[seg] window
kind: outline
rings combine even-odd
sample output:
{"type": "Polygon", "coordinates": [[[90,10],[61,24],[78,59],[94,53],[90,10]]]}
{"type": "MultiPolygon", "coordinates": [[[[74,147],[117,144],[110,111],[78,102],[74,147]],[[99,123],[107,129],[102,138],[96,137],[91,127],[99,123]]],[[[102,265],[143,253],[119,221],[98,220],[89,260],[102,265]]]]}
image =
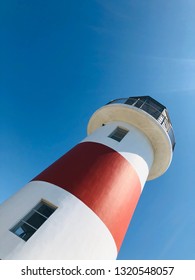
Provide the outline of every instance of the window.
{"type": "Polygon", "coordinates": [[[56,207],[54,206],[52,206],[46,203],[43,200],[35,206],[21,221],[10,230],[12,232],[24,240],[27,241],[36,231],[52,214],[56,209],[56,207]]]}
{"type": "Polygon", "coordinates": [[[123,139],[128,132],[129,131],[120,127],[118,127],[108,136],[111,138],[119,142],[123,139]]]}

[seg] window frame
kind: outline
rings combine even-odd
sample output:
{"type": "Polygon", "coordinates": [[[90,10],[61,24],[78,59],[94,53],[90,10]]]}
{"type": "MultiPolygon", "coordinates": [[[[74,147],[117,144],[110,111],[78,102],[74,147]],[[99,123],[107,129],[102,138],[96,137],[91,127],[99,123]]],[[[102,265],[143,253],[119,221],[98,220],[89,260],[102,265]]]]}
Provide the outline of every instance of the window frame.
{"type": "Polygon", "coordinates": [[[118,142],[121,142],[125,136],[129,133],[129,130],[126,128],[119,126],[118,126],[107,136],[110,138],[118,142]]]}
{"type": "Polygon", "coordinates": [[[33,207],[24,217],[20,219],[18,223],[11,228],[10,231],[20,238],[26,241],[42,226],[55,211],[57,208],[56,206],[42,199],[42,200],[33,207]],[[46,206],[49,210],[48,215],[42,214],[43,210],[40,211],[40,210],[42,206],[46,206]],[[38,216],[38,219],[41,217],[42,221],[40,220],[36,220],[36,215],[40,215],[38,216]],[[21,229],[24,231],[20,233],[16,232],[20,229],[21,229]],[[38,226],[34,225],[34,223],[35,222],[39,223],[36,225],[38,226]],[[35,219],[33,223],[32,224],[33,218],[34,215],[34,219],[35,219]],[[30,228],[28,232],[27,229],[27,228],[30,228]],[[29,220],[32,219],[32,220],[30,223],[29,220]],[[43,222],[43,217],[45,219],[43,222]],[[21,227],[24,226],[24,228],[21,227]],[[26,230],[25,228],[26,226],[26,230]],[[30,230],[31,228],[31,232],[30,230]]]}

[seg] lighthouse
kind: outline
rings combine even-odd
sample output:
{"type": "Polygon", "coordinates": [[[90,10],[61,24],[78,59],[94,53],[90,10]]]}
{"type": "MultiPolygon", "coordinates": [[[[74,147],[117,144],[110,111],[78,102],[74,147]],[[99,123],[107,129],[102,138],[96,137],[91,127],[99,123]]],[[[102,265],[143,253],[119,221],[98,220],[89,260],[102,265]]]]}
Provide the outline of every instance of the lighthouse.
{"type": "Polygon", "coordinates": [[[165,106],[149,96],[132,97],[117,99],[110,102],[96,111],[89,120],[87,131],[87,137],[33,179],[14,195],[0,206],[0,259],[32,259],[91,260],[108,260],[116,259],[133,214],[146,181],[154,179],[162,175],[168,168],[171,162],[175,143],[173,130],[168,112],[165,106]]]}

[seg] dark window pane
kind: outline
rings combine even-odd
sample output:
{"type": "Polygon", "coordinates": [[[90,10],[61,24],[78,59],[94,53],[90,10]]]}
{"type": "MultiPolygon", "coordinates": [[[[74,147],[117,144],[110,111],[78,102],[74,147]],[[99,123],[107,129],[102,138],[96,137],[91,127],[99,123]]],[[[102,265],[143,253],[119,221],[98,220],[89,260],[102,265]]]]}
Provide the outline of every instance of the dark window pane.
{"type": "Polygon", "coordinates": [[[138,100],[134,105],[135,107],[140,108],[142,106],[143,102],[142,100],[138,100]]]}
{"type": "Polygon", "coordinates": [[[36,230],[30,226],[26,224],[21,222],[17,227],[15,230],[13,230],[14,233],[21,238],[26,241],[34,234],[36,230]]]}
{"type": "Polygon", "coordinates": [[[27,223],[31,225],[37,229],[45,222],[46,218],[36,212],[34,212],[31,216],[24,220],[27,222],[27,223]]]}
{"type": "Polygon", "coordinates": [[[142,106],[141,110],[142,109],[151,115],[155,118],[157,119],[161,114],[161,111],[157,110],[160,108],[157,108],[151,105],[151,104],[146,103],[142,106]]]}
{"type": "Polygon", "coordinates": [[[125,103],[125,104],[132,105],[134,102],[135,104],[136,99],[132,98],[128,98],[125,103]]]}
{"type": "Polygon", "coordinates": [[[109,136],[111,138],[119,142],[123,139],[128,132],[128,130],[120,128],[121,127],[117,127],[109,136]]]}
{"type": "Polygon", "coordinates": [[[45,216],[48,217],[55,211],[55,209],[43,204],[42,205],[35,208],[36,210],[45,216]]]}
{"type": "Polygon", "coordinates": [[[56,209],[55,207],[51,207],[45,204],[42,201],[32,209],[18,224],[11,229],[9,230],[14,233],[21,238],[26,241],[33,235],[36,231],[47,219],[56,209]]]}

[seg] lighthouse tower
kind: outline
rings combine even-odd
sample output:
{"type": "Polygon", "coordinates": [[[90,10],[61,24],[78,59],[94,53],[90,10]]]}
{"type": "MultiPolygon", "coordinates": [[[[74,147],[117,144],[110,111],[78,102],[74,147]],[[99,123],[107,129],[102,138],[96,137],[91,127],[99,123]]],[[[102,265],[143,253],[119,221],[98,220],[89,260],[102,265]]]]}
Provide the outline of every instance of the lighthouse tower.
{"type": "Polygon", "coordinates": [[[157,178],[165,172],[170,164],[175,143],[173,131],[166,107],[149,96],[141,96],[118,99],[110,102],[96,111],[89,120],[86,138],[37,176],[19,191],[0,206],[0,259],[116,259],[119,250],[136,206],[146,181],[157,178]]]}

